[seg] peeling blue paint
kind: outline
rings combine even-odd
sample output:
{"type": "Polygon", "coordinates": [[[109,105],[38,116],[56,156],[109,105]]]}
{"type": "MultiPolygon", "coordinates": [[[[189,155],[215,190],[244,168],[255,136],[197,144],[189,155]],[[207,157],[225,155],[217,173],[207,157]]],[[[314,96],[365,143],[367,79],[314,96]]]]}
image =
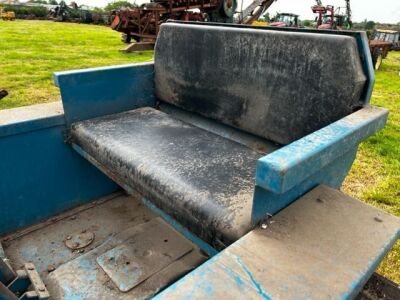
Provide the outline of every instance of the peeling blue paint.
{"type": "Polygon", "coordinates": [[[347,153],[342,156],[337,158],[329,164],[322,168],[311,176],[306,178],[291,189],[281,194],[277,194],[257,186],[256,186],[253,200],[252,215],[252,222],[255,224],[266,218],[267,215],[273,215],[286,207],[291,203],[319,184],[323,184],[335,188],[339,188],[349,171],[356,156],[357,150],[356,146],[347,153]]]}
{"type": "Polygon", "coordinates": [[[262,286],[256,279],[253,275],[252,273],[242,261],[240,257],[236,256],[235,256],[237,262],[246,273],[256,289],[257,289],[258,293],[265,299],[271,300],[270,299],[272,298],[263,290],[262,286]]]}
{"type": "Polygon", "coordinates": [[[380,108],[366,107],[346,117],[300,139],[265,156],[259,159],[257,163],[256,180],[257,185],[267,190],[278,194],[282,194],[288,191],[343,155],[357,146],[362,141],[384,127],[387,120],[388,111],[380,108]]]}
{"type": "Polygon", "coordinates": [[[396,242],[400,237],[400,228],[386,243],[382,248],[379,254],[375,257],[371,258],[368,265],[364,270],[360,270],[358,274],[358,278],[350,283],[348,290],[341,295],[341,299],[351,299],[355,298],[365,284],[372,275],[386,255],[392,248],[396,242]]]}

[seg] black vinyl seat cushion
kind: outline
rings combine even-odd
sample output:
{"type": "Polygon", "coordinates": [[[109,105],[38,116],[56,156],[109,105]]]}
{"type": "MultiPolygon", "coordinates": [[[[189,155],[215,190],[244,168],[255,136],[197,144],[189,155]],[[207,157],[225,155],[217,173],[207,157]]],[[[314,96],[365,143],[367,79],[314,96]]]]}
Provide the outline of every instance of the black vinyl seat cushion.
{"type": "Polygon", "coordinates": [[[71,140],[96,161],[103,170],[111,172],[118,183],[140,192],[158,207],[210,244],[214,245],[228,244],[236,240],[252,229],[251,217],[255,177],[256,160],[262,155],[245,146],[179,120],[170,115],[152,108],[141,108],[130,111],[75,123],[71,129],[71,140]]]}

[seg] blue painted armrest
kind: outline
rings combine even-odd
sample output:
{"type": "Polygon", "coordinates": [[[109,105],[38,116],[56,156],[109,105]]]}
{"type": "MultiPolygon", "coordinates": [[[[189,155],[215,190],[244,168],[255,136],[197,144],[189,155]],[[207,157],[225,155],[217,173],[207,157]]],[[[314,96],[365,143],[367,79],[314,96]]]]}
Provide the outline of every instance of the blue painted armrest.
{"type": "Polygon", "coordinates": [[[154,106],[155,102],[154,93],[154,71],[153,62],[148,63],[144,63],[116,66],[96,68],[60,72],[54,73],[54,79],[55,83],[60,89],[66,121],[68,126],[77,121],[88,119],[129,110],[139,107],[148,106],[154,106]]]}
{"type": "Polygon", "coordinates": [[[387,120],[388,111],[382,108],[372,107],[368,106],[325,127],[269,154],[259,159],[257,163],[256,174],[256,184],[261,187],[274,193],[281,194],[286,192],[338,158],[356,146],[363,140],[372,135],[382,128],[383,128],[387,120]]]}

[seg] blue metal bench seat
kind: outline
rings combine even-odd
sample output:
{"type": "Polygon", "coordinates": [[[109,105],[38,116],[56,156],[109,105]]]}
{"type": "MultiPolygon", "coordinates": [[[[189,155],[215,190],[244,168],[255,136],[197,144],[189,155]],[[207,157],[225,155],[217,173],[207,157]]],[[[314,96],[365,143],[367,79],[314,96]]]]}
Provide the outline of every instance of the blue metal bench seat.
{"type": "MultiPolygon", "coordinates": [[[[14,266],[34,260],[53,298],[83,299],[148,297],[167,286],[179,276],[200,264],[204,259],[199,249],[213,257],[158,295],[162,299],[198,298],[350,299],[354,297],[399,236],[399,220],[337,191],[352,165],[359,143],[383,127],[389,112],[368,105],[374,78],[365,33],[278,29],[217,25],[168,23],[161,26],[153,63],[109,67],[56,73],[55,78],[62,95],[64,113],[51,113],[48,117],[14,123],[15,111],[0,114],[6,120],[0,127],[0,151],[7,158],[1,168],[5,174],[0,193],[4,208],[0,213],[0,234],[39,221],[43,222],[6,237],[5,252],[14,266]],[[54,217],[58,212],[118,190],[115,182],[134,196],[133,202],[124,196],[116,202],[107,197],[54,217]],[[151,220],[154,216],[149,207],[193,243],[189,243],[164,222],[151,220]],[[103,176],[79,156],[77,152],[108,175],[114,182],[103,176]]],[[[19,275],[6,286],[8,291],[25,276],[19,275]]],[[[6,271],[11,269],[0,256],[6,271]]],[[[0,279],[0,290],[4,290],[4,282],[0,279]]]]}
{"type": "Polygon", "coordinates": [[[335,34],[301,31],[291,32],[251,28],[168,23],[162,25],[155,51],[154,64],[146,64],[57,73],[56,82],[61,90],[67,124],[71,126],[69,137],[75,149],[97,166],[128,191],[137,190],[162,212],[169,215],[204,241],[220,250],[242,236],[270,214],[275,214],[318,184],[339,188],[354,159],[358,143],[381,128],[385,123],[387,111],[365,107],[370,97],[373,78],[368,60],[366,37],[362,33],[335,34]],[[250,143],[237,140],[240,133],[274,146],[263,152],[251,147],[250,143]],[[193,121],[199,117],[209,121],[208,125],[203,127],[193,121]],[[222,133],[216,128],[222,125],[235,133],[222,133]],[[173,112],[166,113],[165,106],[172,108],[173,112]],[[327,63],[334,54],[335,62],[327,63]],[[342,51],[337,54],[336,47],[341,47],[342,51]]]}

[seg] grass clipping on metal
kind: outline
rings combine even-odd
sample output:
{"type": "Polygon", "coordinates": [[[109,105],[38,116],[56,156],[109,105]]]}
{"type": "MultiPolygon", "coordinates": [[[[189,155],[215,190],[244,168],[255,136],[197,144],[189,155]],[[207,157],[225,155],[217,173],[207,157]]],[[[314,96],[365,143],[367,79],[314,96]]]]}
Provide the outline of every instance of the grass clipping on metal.
{"type": "MultiPolygon", "coordinates": [[[[58,71],[100,66],[147,61],[153,58],[153,52],[124,54],[117,51],[124,46],[120,41],[120,34],[106,27],[100,26],[66,23],[58,23],[47,21],[24,21],[8,22],[0,21],[0,89],[6,89],[9,95],[0,101],[0,109],[53,101],[59,99],[59,91],[52,83],[52,72],[58,71]]],[[[345,192],[372,205],[383,209],[395,215],[400,216],[400,59],[400,52],[391,52],[376,75],[376,82],[371,104],[388,108],[390,112],[388,124],[382,131],[370,138],[360,146],[357,158],[343,186],[345,192]]],[[[400,284],[400,242],[379,267],[379,272],[400,284]]]]}

